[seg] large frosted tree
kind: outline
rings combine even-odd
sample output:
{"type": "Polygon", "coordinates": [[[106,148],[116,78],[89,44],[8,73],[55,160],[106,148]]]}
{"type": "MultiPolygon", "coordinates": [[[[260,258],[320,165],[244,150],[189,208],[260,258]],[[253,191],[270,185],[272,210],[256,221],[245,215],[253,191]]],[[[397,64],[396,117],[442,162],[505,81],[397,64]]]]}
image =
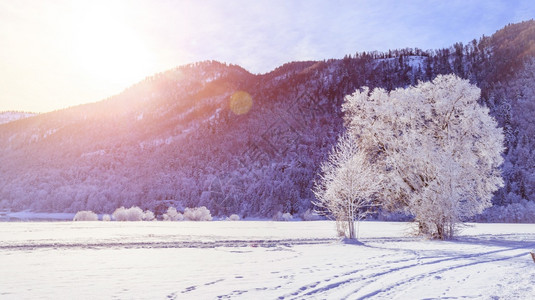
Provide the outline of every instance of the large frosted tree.
{"type": "Polygon", "coordinates": [[[348,134],[366,155],[367,159],[374,162],[376,168],[384,177],[380,198],[386,208],[402,210],[412,215],[419,226],[420,233],[443,239],[451,238],[454,234],[456,225],[469,217],[479,213],[491,205],[492,194],[503,184],[499,167],[502,163],[503,133],[489,113],[488,109],[478,104],[480,89],[468,82],[453,75],[439,76],[431,82],[420,83],[412,87],[396,89],[390,92],[383,89],[376,89],[371,92],[365,87],[346,97],[343,107],[348,134]]]}

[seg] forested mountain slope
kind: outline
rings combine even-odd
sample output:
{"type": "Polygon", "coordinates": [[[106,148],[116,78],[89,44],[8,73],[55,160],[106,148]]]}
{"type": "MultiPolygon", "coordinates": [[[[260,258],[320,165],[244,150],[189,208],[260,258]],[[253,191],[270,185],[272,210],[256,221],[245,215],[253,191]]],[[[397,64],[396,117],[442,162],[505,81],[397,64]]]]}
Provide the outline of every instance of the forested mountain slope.
{"type": "Polygon", "coordinates": [[[535,201],[534,113],[535,109],[535,21],[530,21],[507,26],[489,37],[483,37],[465,45],[458,43],[447,49],[424,51],[417,49],[403,49],[386,52],[357,53],[335,60],[288,63],[267,74],[254,75],[237,66],[210,61],[184,66],[152,76],[117,95],[101,101],[23,119],[0,125],[0,209],[73,212],[84,209],[108,213],[120,206],[136,205],[161,212],[170,204],[179,208],[205,205],[216,215],[240,214],[244,216],[269,216],[278,211],[298,213],[311,208],[312,193],[311,188],[320,163],[324,160],[343,127],[340,108],[344,96],[364,85],[389,89],[411,85],[420,80],[429,80],[440,74],[456,73],[482,88],[482,103],[488,106],[506,133],[507,150],[505,155],[504,174],[506,185],[494,198],[495,203],[501,205],[527,200],[535,201]]]}
{"type": "Polygon", "coordinates": [[[6,111],[4,112],[0,112],[0,124],[4,124],[7,123],[21,119],[22,119],[37,115],[34,113],[23,112],[13,111],[6,111]]]}

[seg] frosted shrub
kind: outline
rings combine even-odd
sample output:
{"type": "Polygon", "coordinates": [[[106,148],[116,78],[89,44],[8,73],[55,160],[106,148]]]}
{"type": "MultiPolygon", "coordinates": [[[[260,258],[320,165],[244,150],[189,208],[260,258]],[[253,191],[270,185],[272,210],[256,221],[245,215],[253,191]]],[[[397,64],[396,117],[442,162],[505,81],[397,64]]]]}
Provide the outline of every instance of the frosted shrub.
{"type": "Polygon", "coordinates": [[[320,219],[320,216],[315,212],[310,209],[307,209],[307,212],[306,210],[304,214],[303,212],[302,219],[305,221],[315,221],[320,219]]]}
{"type": "Polygon", "coordinates": [[[231,221],[238,221],[240,220],[240,216],[236,214],[233,214],[229,216],[226,220],[231,221]]]}
{"type": "Polygon", "coordinates": [[[108,214],[106,214],[102,216],[102,221],[111,221],[111,216],[108,214]]]}
{"type": "Polygon", "coordinates": [[[289,221],[293,219],[293,216],[289,213],[283,213],[279,211],[279,212],[276,213],[273,218],[274,221],[289,221]]]}
{"type": "MultiPolygon", "coordinates": [[[[176,221],[183,221],[184,219],[184,217],[182,213],[179,212],[175,212],[177,213],[173,215],[173,219],[171,220],[176,221]]],[[[176,211],[176,209],[174,210],[176,211]]]]}
{"type": "Polygon", "coordinates": [[[127,210],[127,220],[130,221],[142,221],[144,216],[143,210],[141,208],[134,206],[128,209],[127,210]]]}
{"type": "Polygon", "coordinates": [[[73,219],[73,221],[98,221],[98,215],[91,211],[80,211],[78,212],[77,212],[73,219]]]}
{"type": "Polygon", "coordinates": [[[143,215],[143,220],[146,221],[153,221],[155,220],[155,216],[153,212],[149,210],[146,210],[143,215]]]}
{"type": "Polygon", "coordinates": [[[167,213],[168,217],[172,220],[174,220],[178,214],[178,213],[175,207],[169,207],[167,211],[167,213]]]}
{"type": "Polygon", "coordinates": [[[126,210],[124,207],[119,207],[121,208],[117,208],[112,214],[113,219],[117,221],[127,221],[127,217],[126,210]]]}
{"type": "Polygon", "coordinates": [[[169,207],[167,211],[163,216],[163,220],[166,221],[180,221],[184,220],[184,216],[181,213],[177,212],[176,208],[172,207],[169,207]]]}
{"type": "Polygon", "coordinates": [[[294,218],[293,217],[290,213],[285,213],[283,214],[282,215],[282,221],[290,221],[294,218]]]}
{"type": "Polygon", "coordinates": [[[112,215],[115,220],[118,221],[142,221],[144,215],[143,210],[136,206],[134,206],[126,210],[124,207],[117,208],[112,215]]]}
{"type": "Polygon", "coordinates": [[[203,207],[191,208],[186,208],[184,212],[184,217],[186,220],[193,221],[211,221],[212,217],[209,210],[206,207],[202,206],[203,207]]]}

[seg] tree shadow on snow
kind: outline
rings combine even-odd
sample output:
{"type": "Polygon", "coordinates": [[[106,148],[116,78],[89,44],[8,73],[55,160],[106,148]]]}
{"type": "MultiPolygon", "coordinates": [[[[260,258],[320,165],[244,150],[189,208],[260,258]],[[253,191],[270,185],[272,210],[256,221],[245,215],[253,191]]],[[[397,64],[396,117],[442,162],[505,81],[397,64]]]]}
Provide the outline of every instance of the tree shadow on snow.
{"type": "Polygon", "coordinates": [[[342,243],[347,245],[351,245],[366,246],[364,243],[359,240],[355,239],[343,238],[339,241],[342,243]]]}
{"type": "Polygon", "coordinates": [[[478,245],[482,246],[497,247],[507,248],[511,250],[516,249],[523,249],[521,248],[532,250],[535,246],[535,235],[531,234],[479,234],[481,235],[467,236],[460,236],[455,238],[449,241],[463,244],[478,245]]]}

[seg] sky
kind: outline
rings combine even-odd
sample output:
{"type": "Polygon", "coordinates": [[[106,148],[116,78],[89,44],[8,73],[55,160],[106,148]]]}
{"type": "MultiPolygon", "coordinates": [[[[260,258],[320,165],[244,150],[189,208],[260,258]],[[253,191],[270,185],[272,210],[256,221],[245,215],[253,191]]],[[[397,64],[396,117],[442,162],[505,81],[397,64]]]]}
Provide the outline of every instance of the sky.
{"type": "Polygon", "coordinates": [[[206,60],[215,60],[239,65],[253,73],[265,73],[287,62],[293,61],[341,58],[345,55],[365,51],[407,48],[435,49],[450,46],[457,42],[468,42],[483,35],[490,35],[507,24],[535,18],[535,4],[534,0],[520,1],[509,0],[417,1],[373,0],[368,1],[262,0],[203,0],[98,0],[84,1],[62,0],[0,0],[0,111],[47,112],[84,103],[99,101],[116,94],[149,76],[185,64],[206,60]]]}

